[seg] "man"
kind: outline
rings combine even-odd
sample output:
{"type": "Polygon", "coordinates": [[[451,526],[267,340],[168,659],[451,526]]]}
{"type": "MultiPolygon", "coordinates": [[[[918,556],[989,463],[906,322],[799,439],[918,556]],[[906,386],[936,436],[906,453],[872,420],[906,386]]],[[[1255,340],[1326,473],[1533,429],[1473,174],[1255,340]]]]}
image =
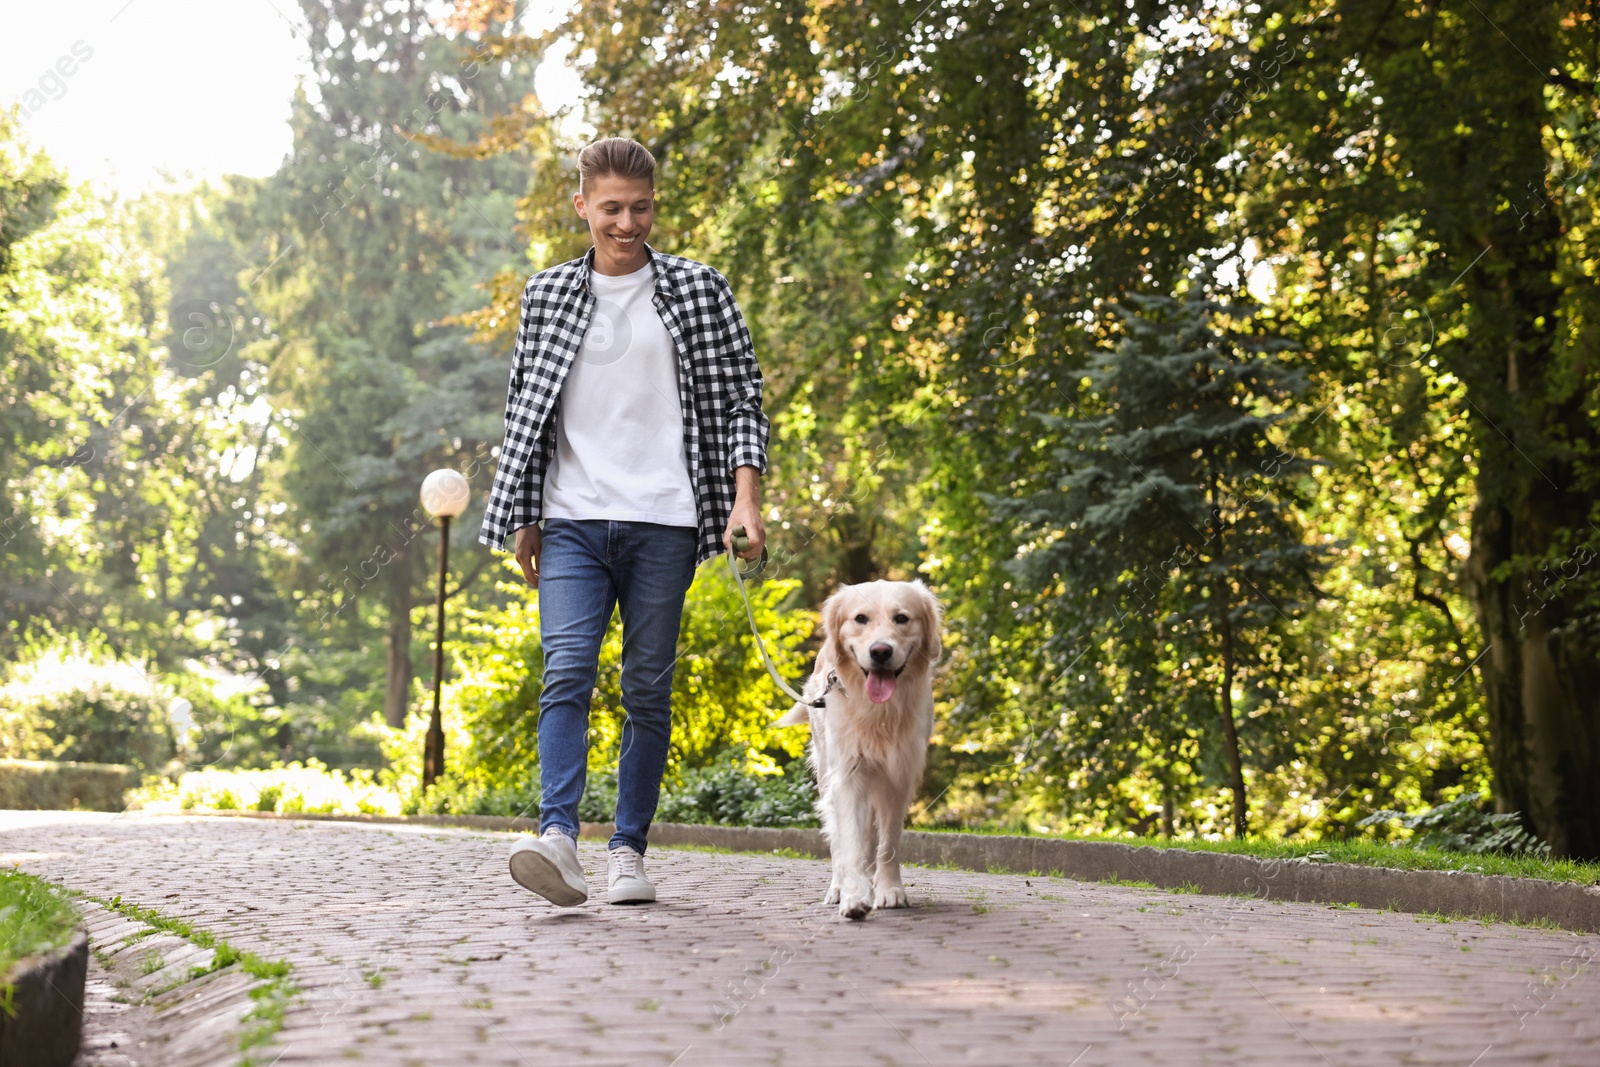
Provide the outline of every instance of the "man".
{"type": "Polygon", "coordinates": [[[585,256],[533,275],[525,288],[508,396],[505,441],[479,538],[500,548],[508,531],[516,532],[515,554],[526,580],[540,591],[540,623],[544,668],[538,732],[542,787],[540,836],[519,838],[511,850],[510,871],[515,881],[560,906],[581,905],[589,894],[576,851],[577,811],[585,780],[588,716],[600,648],[614,606],[620,606],[623,626],[622,697],[628,715],[621,739],[615,833],[609,845],[608,901],[620,905],[656,900],[642,861],[664,774],[670,734],[670,698],[683,600],[697,565],[731,545],[731,528],[742,524],[751,540],[742,557],[759,558],[764,540],[759,493],[769,427],[761,408],[762,381],[748,330],[725,278],[709,266],[654,250],[646,243],[654,220],[654,158],[636,141],[608,137],[582,150],[574,206],[589,227],[594,246],[585,256]]]}

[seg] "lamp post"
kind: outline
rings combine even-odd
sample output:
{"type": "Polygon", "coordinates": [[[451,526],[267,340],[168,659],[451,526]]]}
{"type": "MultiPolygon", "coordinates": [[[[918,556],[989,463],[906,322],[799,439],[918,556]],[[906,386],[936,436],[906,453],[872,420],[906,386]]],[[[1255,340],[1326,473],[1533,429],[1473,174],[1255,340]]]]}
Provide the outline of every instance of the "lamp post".
{"type": "Polygon", "coordinates": [[[432,714],[425,740],[422,779],[424,789],[432,785],[444,770],[444,742],[441,717],[441,690],[444,661],[445,607],[450,520],[465,509],[471,492],[468,482],[460,473],[449,469],[439,469],[427,476],[422,485],[421,500],[424,508],[439,519],[441,528],[432,714]]]}

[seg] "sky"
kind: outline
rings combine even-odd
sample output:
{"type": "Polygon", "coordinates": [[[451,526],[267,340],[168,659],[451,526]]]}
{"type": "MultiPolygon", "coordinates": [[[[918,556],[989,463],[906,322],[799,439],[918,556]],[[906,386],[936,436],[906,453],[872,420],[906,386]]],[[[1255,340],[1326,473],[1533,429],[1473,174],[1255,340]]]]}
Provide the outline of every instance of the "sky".
{"type": "MultiPolygon", "coordinates": [[[[31,0],[0,0],[0,107],[21,102],[23,135],[66,169],[70,177],[130,195],[166,184],[168,174],[183,184],[232,173],[261,178],[275,171],[290,149],[289,109],[297,77],[309,72],[308,53],[299,30],[302,23],[297,0],[79,0],[71,4],[46,4],[31,0]]],[[[562,52],[541,68],[534,89],[551,110],[574,103],[579,85],[562,52]]],[[[558,21],[566,0],[530,0],[524,6],[524,28],[535,32],[558,21]]]]}

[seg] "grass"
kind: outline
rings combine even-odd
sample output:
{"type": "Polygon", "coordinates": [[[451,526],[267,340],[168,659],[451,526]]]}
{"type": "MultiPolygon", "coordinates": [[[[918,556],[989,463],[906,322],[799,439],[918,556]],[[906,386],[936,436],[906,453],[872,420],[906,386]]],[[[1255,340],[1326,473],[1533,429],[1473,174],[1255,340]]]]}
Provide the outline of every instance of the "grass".
{"type": "Polygon", "coordinates": [[[1130,880],[1114,876],[1102,880],[1102,884],[1107,884],[1155,891],[1158,887],[1153,882],[1142,880],[1130,880]]]}
{"type": "Polygon", "coordinates": [[[15,964],[25,957],[47,953],[62,947],[70,941],[79,924],[79,916],[72,904],[45,881],[17,870],[0,870],[0,976],[7,974],[15,964]]]}
{"type": "MultiPolygon", "coordinates": [[[[1247,855],[1263,859],[1302,859],[1408,870],[1461,871],[1600,886],[1600,863],[1516,855],[1480,854],[1416,848],[1404,843],[1385,843],[1367,839],[1290,841],[1249,838],[1242,841],[1093,834],[1039,834],[1020,827],[995,825],[963,827],[915,825],[907,829],[935,833],[966,833],[1122,844],[1137,847],[1165,848],[1247,855]]],[[[746,853],[772,855],[793,859],[819,858],[791,849],[762,850],[732,849],[703,845],[683,844],[660,847],[715,853],[746,853]]]]}
{"type": "Polygon", "coordinates": [[[1600,884],[1600,863],[1516,855],[1480,854],[1416,848],[1402,843],[1392,844],[1367,840],[1298,841],[1255,839],[1214,841],[1130,836],[1019,833],[1016,829],[996,827],[968,828],[913,828],[930,832],[955,832],[1113,843],[1133,846],[1248,855],[1263,859],[1308,859],[1314,862],[1333,862],[1411,870],[1461,871],[1585,884],[1600,884]]]}
{"type": "MultiPolygon", "coordinates": [[[[1580,931],[1572,931],[1547,918],[1523,919],[1489,918],[1482,916],[1466,914],[1458,911],[1449,913],[1434,911],[1411,913],[1413,920],[1420,923],[1459,924],[1471,923],[1486,928],[1499,924],[1544,931],[1564,933],[1584,933],[1580,931]]],[[[1469,946],[1462,946],[1462,951],[1469,951],[1469,946]]]]}
{"type": "Polygon", "coordinates": [[[821,858],[810,854],[785,847],[776,849],[738,849],[721,846],[701,844],[663,844],[650,846],[654,849],[666,849],[714,854],[773,856],[788,859],[796,859],[815,860],[821,858]]]}
{"type": "MultiPolygon", "coordinates": [[[[1332,862],[1393,869],[1455,871],[1600,885],[1600,863],[1509,855],[1463,853],[1368,841],[1332,841],[1298,842],[1258,839],[1215,841],[1103,835],[1033,834],[1002,828],[961,829],[943,828],[926,832],[975,833],[990,836],[1019,836],[1246,855],[1264,859],[1308,859],[1314,862],[1332,862]]],[[[715,854],[746,854],[798,859],[820,858],[788,848],[774,850],[740,849],[696,844],[655,845],[652,847],[715,854]]],[[[1110,878],[1105,883],[1152,890],[1158,887],[1147,881],[1110,878]]],[[[952,861],[935,864],[911,864],[936,870],[966,870],[952,861]]],[[[1167,891],[1201,894],[1205,890],[1191,883],[1167,891]]],[[[997,867],[989,873],[1013,873],[997,867]]],[[[1049,872],[1029,872],[1042,878],[1049,872]]]]}
{"type": "MultiPolygon", "coordinates": [[[[1037,834],[1008,827],[913,827],[909,829],[938,833],[972,833],[993,836],[1017,836],[1076,841],[1113,843],[1131,846],[1247,855],[1262,859],[1301,859],[1407,870],[1460,871],[1600,886],[1600,863],[1517,855],[1481,854],[1417,848],[1403,843],[1387,843],[1363,839],[1351,840],[1292,841],[1249,838],[1242,841],[1080,834],[1037,834]]],[[[703,845],[673,845],[663,847],[705,852],[744,852],[798,859],[818,858],[786,848],[775,850],[739,850],[703,845]]],[[[959,869],[956,865],[946,863],[934,868],[959,869]]],[[[1198,887],[1183,887],[1186,892],[1199,892],[1198,887]]]]}
{"type": "Polygon", "coordinates": [[[184,920],[168,916],[149,908],[126,902],[119,895],[108,900],[90,896],[96,903],[143,923],[148,927],[173,934],[199,946],[213,951],[213,959],[207,967],[191,967],[186,982],[234,965],[258,980],[250,995],[255,1004],[241,1021],[244,1026],[239,1041],[245,1064],[254,1063],[250,1050],[267,1044],[281,1028],[285,1008],[296,990],[289,978],[290,968],[286,961],[266,959],[248,951],[238,949],[223,939],[184,920]]]}

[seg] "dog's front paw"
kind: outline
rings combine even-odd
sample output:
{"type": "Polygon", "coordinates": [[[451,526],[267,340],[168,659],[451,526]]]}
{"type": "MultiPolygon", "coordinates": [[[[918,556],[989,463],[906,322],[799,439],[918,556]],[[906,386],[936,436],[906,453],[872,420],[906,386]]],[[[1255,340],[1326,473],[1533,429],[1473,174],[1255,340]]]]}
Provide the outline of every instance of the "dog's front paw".
{"type": "Polygon", "coordinates": [[[872,909],[871,890],[870,883],[864,878],[855,878],[846,880],[839,893],[839,910],[842,917],[857,921],[864,919],[872,909]]]}
{"type": "Polygon", "coordinates": [[[896,883],[876,888],[874,892],[873,907],[879,909],[886,909],[905,908],[909,907],[907,895],[903,885],[896,883]]]}
{"type": "Polygon", "coordinates": [[[859,921],[865,919],[872,909],[871,901],[864,895],[857,896],[851,895],[841,895],[839,908],[841,916],[850,920],[859,921]]]}
{"type": "Polygon", "coordinates": [[[829,886],[824,899],[824,904],[837,904],[840,900],[840,888],[838,883],[834,882],[829,886]]]}

